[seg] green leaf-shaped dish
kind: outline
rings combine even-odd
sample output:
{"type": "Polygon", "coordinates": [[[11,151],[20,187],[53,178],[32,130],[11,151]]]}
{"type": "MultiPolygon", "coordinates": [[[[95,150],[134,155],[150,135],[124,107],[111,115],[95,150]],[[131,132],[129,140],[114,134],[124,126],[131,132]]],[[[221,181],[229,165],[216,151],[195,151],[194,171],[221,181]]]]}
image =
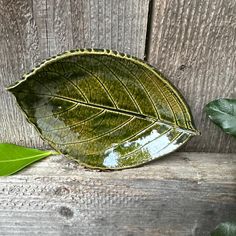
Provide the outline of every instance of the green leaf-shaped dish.
{"type": "Polygon", "coordinates": [[[152,67],[143,61],[128,55],[109,50],[79,49],[61,54],[46,60],[27,74],[16,84],[8,88],[15,96],[21,108],[27,116],[29,122],[33,124],[43,139],[48,141],[53,148],[62,153],[71,157],[83,165],[93,168],[106,169],[119,169],[137,166],[145,163],[174,151],[199,132],[194,126],[190,111],[186,103],[174,86],[152,67]]]}

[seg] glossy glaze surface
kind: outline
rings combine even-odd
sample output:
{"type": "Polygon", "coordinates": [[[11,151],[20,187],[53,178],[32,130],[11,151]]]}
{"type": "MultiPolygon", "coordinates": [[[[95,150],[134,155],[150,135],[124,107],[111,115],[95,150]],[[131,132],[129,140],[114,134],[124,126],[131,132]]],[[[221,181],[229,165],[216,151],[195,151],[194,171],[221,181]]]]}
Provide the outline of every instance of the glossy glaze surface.
{"type": "Polygon", "coordinates": [[[192,136],[198,134],[193,122],[189,109],[179,92],[158,72],[148,64],[136,58],[108,50],[98,50],[80,49],[62,54],[47,60],[27,74],[16,84],[8,88],[16,97],[18,103],[26,115],[29,122],[33,123],[43,139],[47,140],[52,147],[64,154],[70,156],[82,164],[92,168],[111,169],[117,169],[137,166],[174,151],[188,140],[192,136]]]}

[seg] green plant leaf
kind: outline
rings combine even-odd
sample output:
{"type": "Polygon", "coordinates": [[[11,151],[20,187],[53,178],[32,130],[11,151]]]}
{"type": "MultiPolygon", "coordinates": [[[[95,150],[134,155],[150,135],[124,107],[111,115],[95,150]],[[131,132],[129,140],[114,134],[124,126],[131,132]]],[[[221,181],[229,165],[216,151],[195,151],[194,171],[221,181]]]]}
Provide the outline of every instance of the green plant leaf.
{"type": "Polygon", "coordinates": [[[236,99],[218,99],[208,103],[205,107],[205,111],[210,119],[217,125],[223,129],[226,133],[232,135],[236,138],[236,99]]]}
{"type": "Polygon", "coordinates": [[[1,143],[0,146],[0,176],[7,176],[12,174],[35,162],[55,153],[54,151],[44,151],[30,148],[26,148],[24,147],[6,143],[1,143]]]}
{"type": "Polygon", "coordinates": [[[71,157],[80,163],[88,167],[103,169],[119,169],[137,166],[169,153],[177,149],[198,132],[194,126],[192,117],[186,103],[174,86],[152,67],[143,61],[125,54],[121,54],[108,50],[81,49],[71,51],[48,59],[24,76],[22,80],[7,89],[14,94],[21,108],[26,115],[29,122],[33,124],[43,139],[48,141],[53,148],[71,157]]]}
{"type": "Polygon", "coordinates": [[[219,224],[216,228],[211,234],[211,236],[235,236],[236,234],[236,223],[234,222],[227,222],[219,224]]]}

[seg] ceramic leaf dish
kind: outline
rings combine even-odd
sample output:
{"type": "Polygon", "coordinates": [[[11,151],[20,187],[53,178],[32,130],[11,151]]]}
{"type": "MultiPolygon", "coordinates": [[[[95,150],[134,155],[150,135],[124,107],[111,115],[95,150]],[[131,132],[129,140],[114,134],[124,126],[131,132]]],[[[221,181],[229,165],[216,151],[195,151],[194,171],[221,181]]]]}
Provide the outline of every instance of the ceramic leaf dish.
{"type": "Polygon", "coordinates": [[[119,169],[137,166],[145,163],[174,151],[198,133],[194,125],[190,110],[183,98],[176,88],[155,69],[143,61],[128,55],[109,50],[79,49],[61,54],[46,60],[23,77],[24,78],[7,89],[15,95],[20,108],[24,111],[29,122],[34,125],[41,137],[45,140],[57,151],[72,158],[81,164],[91,168],[108,169],[119,169]]]}

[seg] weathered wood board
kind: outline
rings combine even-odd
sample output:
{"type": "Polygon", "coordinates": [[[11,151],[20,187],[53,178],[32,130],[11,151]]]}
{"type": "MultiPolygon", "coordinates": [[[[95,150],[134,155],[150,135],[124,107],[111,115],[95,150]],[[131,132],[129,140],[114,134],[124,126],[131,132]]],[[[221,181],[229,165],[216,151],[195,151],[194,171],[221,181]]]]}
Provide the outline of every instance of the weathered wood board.
{"type": "Polygon", "coordinates": [[[22,75],[44,59],[48,57],[70,49],[77,48],[91,47],[96,48],[107,48],[116,50],[134,55],[140,58],[144,57],[149,0],[102,0],[98,1],[92,0],[73,0],[69,1],[63,0],[30,0],[26,1],[16,0],[0,0],[0,98],[0,141],[15,143],[35,147],[48,147],[42,141],[32,127],[26,122],[24,117],[16,106],[16,102],[10,94],[5,91],[5,87],[20,79],[22,75]]]}
{"type": "Polygon", "coordinates": [[[236,216],[236,185],[235,181],[236,165],[236,154],[176,153],[164,158],[143,167],[115,172],[100,172],[83,169],[73,162],[59,156],[51,157],[35,164],[17,175],[0,179],[0,235],[18,235],[22,236],[45,235],[94,235],[110,235],[171,236],[207,236],[219,222],[233,220],[236,216]]]}
{"type": "Polygon", "coordinates": [[[196,137],[189,142],[185,149],[189,151],[226,152],[236,152],[236,143],[235,139],[223,133],[220,129],[210,122],[203,111],[204,105],[214,99],[222,97],[236,98],[236,0],[181,0],[177,1],[173,0],[153,0],[151,19],[149,40],[147,49],[148,53],[147,58],[150,63],[155,66],[169,78],[182,92],[190,106],[198,128],[202,131],[202,136],[196,137]]]}

